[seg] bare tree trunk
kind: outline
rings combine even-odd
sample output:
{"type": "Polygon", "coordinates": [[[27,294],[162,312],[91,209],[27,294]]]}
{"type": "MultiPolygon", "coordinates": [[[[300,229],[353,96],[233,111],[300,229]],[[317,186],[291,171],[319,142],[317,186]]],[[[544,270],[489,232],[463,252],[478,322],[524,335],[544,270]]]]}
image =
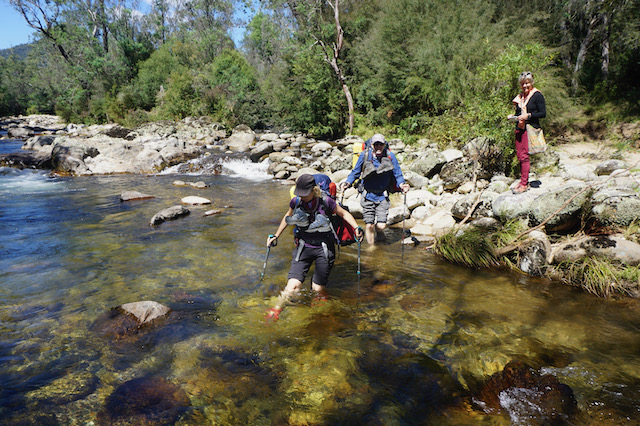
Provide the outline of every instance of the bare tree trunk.
{"type": "Polygon", "coordinates": [[[603,78],[607,82],[609,74],[610,52],[610,35],[609,18],[609,14],[605,13],[602,17],[603,25],[602,24],[604,34],[602,46],[602,51],[601,58],[602,56],[601,70],[603,78]]]}
{"type": "Polygon", "coordinates": [[[574,96],[577,92],[578,84],[578,78],[579,74],[583,67],[586,55],[593,39],[593,35],[596,27],[599,24],[600,18],[597,14],[594,14],[591,19],[588,28],[587,33],[581,44],[576,60],[572,78],[572,93],[574,96]]]}
{"type": "Polygon", "coordinates": [[[331,56],[323,42],[319,41],[324,53],[325,61],[329,63],[333,69],[341,85],[347,101],[349,114],[349,134],[352,134],[354,126],[354,108],[353,99],[345,77],[337,62],[341,50],[343,45],[344,37],[344,31],[341,26],[339,18],[339,0],[334,0],[334,4],[329,1],[331,0],[326,0],[328,4],[334,11],[334,19],[337,32],[336,41],[333,46],[333,51],[331,56]]]}

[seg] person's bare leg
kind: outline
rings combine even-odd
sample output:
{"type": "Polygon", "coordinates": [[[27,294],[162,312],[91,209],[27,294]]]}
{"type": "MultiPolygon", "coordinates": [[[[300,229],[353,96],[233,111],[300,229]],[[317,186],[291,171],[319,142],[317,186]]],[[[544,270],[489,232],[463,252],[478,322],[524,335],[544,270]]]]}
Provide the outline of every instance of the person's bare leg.
{"type": "Polygon", "coordinates": [[[385,235],[383,232],[386,228],[387,224],[383,222],[378,222],[376,225],[376,236],[378,236],[380,240],[384,240],[385,239],[385,235]]]}
{"type": "Polygon", "coordinates": [[[293,296],[299,293],[302,285],[302,282],[299,280],[294,278],[290,278],[287,283],[286,287],[282,291],[279,296],[276,304],[273,309],[276,310],[281,311],[288,300],[293,296]]]}
{"type": "Polygon", "coordinates": [[[376,228],[374,224],[369,224],[367,223],[365,227],[365,238],[366,240],[369,245],[373,245],[375,244],[376,232],[376,228]]]}

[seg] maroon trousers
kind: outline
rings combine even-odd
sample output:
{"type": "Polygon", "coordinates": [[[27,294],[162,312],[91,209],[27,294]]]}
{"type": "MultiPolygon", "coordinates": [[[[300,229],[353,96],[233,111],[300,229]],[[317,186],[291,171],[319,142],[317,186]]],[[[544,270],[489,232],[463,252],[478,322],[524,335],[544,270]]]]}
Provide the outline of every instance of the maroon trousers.
{"type": "Polygon", "coordinates": [[[526,130],[522,129],[516,128],[515,135],[515,140],[516,154],[517,158],[520,163],[520,171],[521,173],[520,184],[526,186],[528,185],[528,180],[530,168],[530,163],[528,151],[528,138],[526,130]]]}

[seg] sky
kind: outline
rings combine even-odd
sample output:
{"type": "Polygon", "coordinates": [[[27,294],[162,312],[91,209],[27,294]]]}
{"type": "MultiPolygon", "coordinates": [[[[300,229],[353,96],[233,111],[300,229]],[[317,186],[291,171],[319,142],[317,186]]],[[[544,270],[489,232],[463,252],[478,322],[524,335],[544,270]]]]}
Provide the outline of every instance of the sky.
{"type": "Polygon", "coordinates": [[[23,17],[16,11],[11,6],[7,0],[0,0],[0,50],[16,46],[25,43],[29,43],[31,40],[31,34],[35,31],[27,25],[23,17]]]}
{"type": "MultiPolygon", "coordinates": [[[[32,35],[35,31],[25,23],[24,18],[10,5],[8,0],[0,0],[0,50],[16,46],[24,43],[28,43],[32,41],[32,35]]],[[[231,35],[237,47],[242,40],[244,33],[244,29],[240,28],[235,28],[231,35]]],[[[239,11],[238,16],[246,19],[246,13],[239,11]]]]}

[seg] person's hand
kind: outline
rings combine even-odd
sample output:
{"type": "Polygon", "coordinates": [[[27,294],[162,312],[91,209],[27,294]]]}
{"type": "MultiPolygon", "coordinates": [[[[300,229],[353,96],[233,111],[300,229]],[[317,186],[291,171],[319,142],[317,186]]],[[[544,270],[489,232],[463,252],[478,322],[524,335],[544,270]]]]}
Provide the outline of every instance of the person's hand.
{"type": "Polygon", "coordinates": [[[349,183],[345,181],[340,184],[340,188],[343,193],[350,185],[349,183]]]}
{"type": "Polygon", "coordinates": [[[400,188],[401,188],[403,193],[407,193],[409,191],[410,187],[410,186],[407,182],[400,184],[400,188]]]}
{"type": "Polygon", "coordinates": [[[358,242],[360,243],[363,241],[364,237],[364,232],[362,228],[361,227],[357,227],[355,230],[355,235],[358,242]]]}
{"type": "Polygon", "coordinates": [[[277,237],[274,235],[269,235],[267,239],[267,247],[276,246],[277,244],[277,237]]]}

